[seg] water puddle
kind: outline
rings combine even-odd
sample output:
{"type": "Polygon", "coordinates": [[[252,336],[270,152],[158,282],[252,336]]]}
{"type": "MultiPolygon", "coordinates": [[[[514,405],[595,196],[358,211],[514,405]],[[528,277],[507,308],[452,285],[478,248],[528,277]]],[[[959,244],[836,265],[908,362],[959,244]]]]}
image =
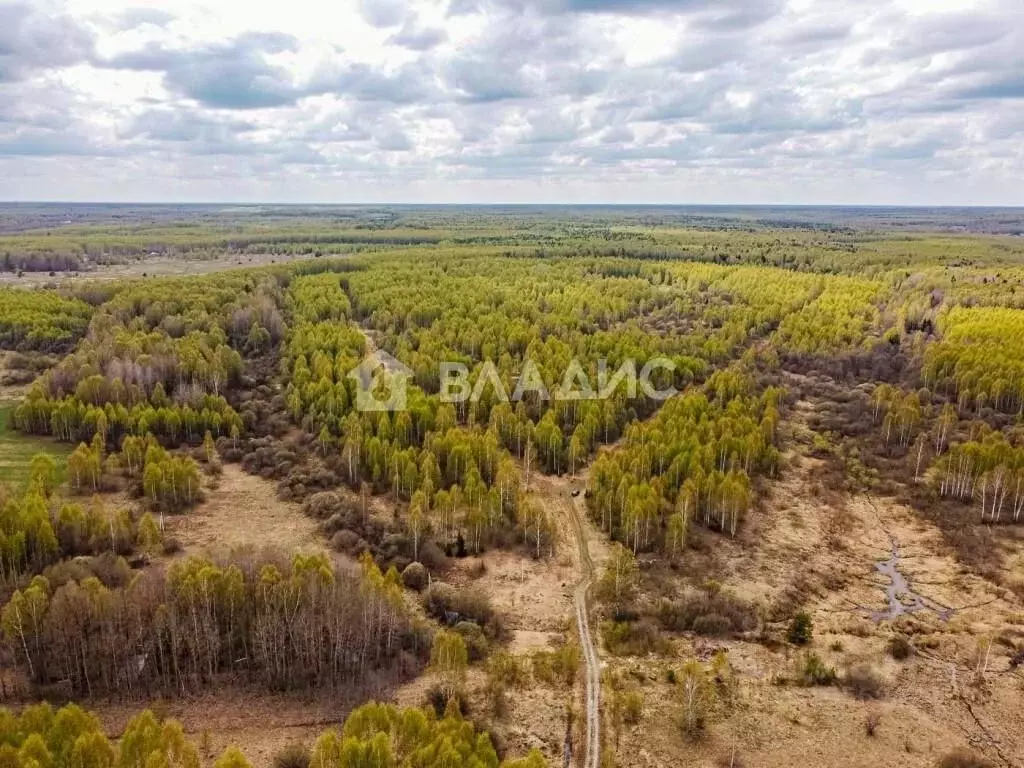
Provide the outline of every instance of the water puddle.
{"type": "Polygon", "coordinates": [[[889,560],[876,562],[875,567],[876,571],[888,579],[889,583],[885,587],[888,605],[886,610],[871,613],[871,619],[877,623],[924,610],[933,611],[942,621],[946,621],[954,614],[954,609],[943,606],[913,591],[906,577],[899,569],[902,559],[898,540],[894,536],[890,536],[891,554],[889,560]]]}

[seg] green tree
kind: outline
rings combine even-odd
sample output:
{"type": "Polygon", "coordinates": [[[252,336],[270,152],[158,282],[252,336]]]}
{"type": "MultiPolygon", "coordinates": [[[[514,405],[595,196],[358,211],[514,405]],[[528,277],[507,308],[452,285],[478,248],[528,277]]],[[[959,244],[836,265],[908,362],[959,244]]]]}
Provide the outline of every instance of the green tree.
{"type": "Polygon", "coordinates": [[[454,631],[442,630],[435,635],[431,651],[431,668],[438,677],[443,692],[447,700],[453,699],[460,690],[464,682],[465,674],[468,663],[468,653],[463,637],[454,631]]]}

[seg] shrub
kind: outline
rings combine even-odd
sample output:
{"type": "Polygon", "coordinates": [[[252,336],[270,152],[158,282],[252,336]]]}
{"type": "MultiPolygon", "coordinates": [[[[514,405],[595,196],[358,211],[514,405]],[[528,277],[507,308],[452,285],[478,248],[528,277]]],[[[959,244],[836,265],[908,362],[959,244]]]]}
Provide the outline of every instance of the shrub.
{"type": "Polygon", "coordinates": [[[340,481],[334,473],[327,469],[321,468],[294,468],[294,462],[299,460],[294,452],[286,450],[275,455],[276,463],[273,469],[273,476],[277,478],[285,477],[279,484],[278,493],[282,498],[300,501],[319,491],[323,491],[338,486],[340,481]]]}
{"type": "MultiPolygon", "coordinates": [[[[289,474],[300,459],[296,453],[279,441],[269,437],[264,437],[246,441],[240,448],[242,453],[241,462],[242,467],[247,473],[259,475],[267,479],[280,479],[289,474]]],[[[237,455],[238,451],[234,451],[224,457],[232,460],[237,455]]],[[[289,482],[285,487],[291,486],[289,482]]]]}
{"type": "Polygon", "coordinates": [[[500,616],[494,609],[488,596],[476,589],[456,589],[446,583],[434,581],[424,593],[423,600],[424,608],[429,615],[449,626],[453,626],[461,621],[467,620],[472,621],[482,627],[487,637],[493,640],[502,637],[506,631],[500,616]]]}
{"type": "Polygon", "coordinates": [[[503,718],[507,711],[508,703],[507,686],[499,679],[488,677],[484,690],[490,705],[492,716],[498,719],[503,718]]]}
{"type": "Polygon", "coordinates": [[[712,613],[697,617],[693,622],[692,629],[696,634],[708,636],[721,636],[729,634],[732,629],[732,623],[728,618],[719,614],[712,613]]]}
{"type": "Polygon", "coordinates": [[[431,540],[421,542],[419,549],[419,560],[430,572],[440,572],[445,570],[448,566],[448,559],[441,549],[431,540]]]}
{"type": "Polygon", "coordinates": [[[448,708],[450,703],[454,703],[464,718],[470,714],[468,702],[468,698],[463,689],[456,690],[450,697],[441,684],[435,684],[429,688],[426,694],[426,700],[429,706],[431,706],[439,718],[444,716],[448,708]]]}
{"type": "Polygon", "coordinates": [[[331,537],[331,546],[336,551],[357,558],[364,552],[369,551],[369,544],[353,531],[349,530],[339,530],[331,537]]]}
{"type": "Polygon", "coordinates": [[[808,613],[801,611],[795,615],[790,625],[787,635],[789,642],[794,645],[806,645],[811,641],[813,633],[813,625],[811,617],[808,613]]]}
{"type": "Polygon", "coordinates": [[[628,691],[623,694],[621,700],[622,714],[623,722],[630,725],[638,723],[642,717],[644,701],[643,696],[639,691],[628,691]]]}
{"type": "Polygon", "coordinates": [[[535,651],[531,658],[531,668],[534,676],[539,682],[550,685],[560,682],[567,688],[571,688],[574,684],[582,661],[579,647],[574,644],[567,644],[555,651],[535,651]]]}
{"type": "Polygon", "coordinates": [[[508,702],[507,692],[509,688],[518,688],[523,686],[527,683],[528,675],[524,663],[514,655],[504,652],[500,652],[492,656],[487,665],[487,682],[485,688],[485,692],[490,702],[492,714],[497,718],[503,717],[506,711],[508,702]]]}
{"type": "Polygon", "coordinates": [[[494,654],[488,663],[487,670],[489,677],[500,681],[508,687],[516,688],[524,686],[528,681],[528,673],[524,664],[517,656],[504,652],[494,654]]]}
{"type": "Polygon", "coordinates": [[[866,662],[852,666],[845,675],[845,683],[855,697],[862,700],[883,698],[884,690],[883,682],[876,669],[866,662]]]}
{"type": "Polygon", "coordinates": [[[881,721],[881,716],[879,712],[875,711],[872,711],[867,714],[865,721],[865,727],[866,735],[870,737],[874,736],[881,721]]]}
{"type": "Polygon", "coordinates": [[[657,626],[650,619],[644,619],[635,622],[617,621],[604,622],[601,627],[601,632],[604,643],[608,650],[615,655],[645,655],[651,653],[659,653],[667,650],[668,643],[659,633],[657,626]]]}
{"type": "Polygon", "coordinates": [[[938,768],[994,768],[994,764],[986,758],[968,749],[963,748],[959,748],[945,755],[938,764],[938,768]]]}
{"type": "Polygon", "coordinates": [[[310,760],[310,756],[309,752],[303,745],[295,743],[286,746],[279,751],[274,755],[273,762],[274,768],[309,768],[310,760]]]}
{"type": "Polygon", "coordinates": [[[824,686],[833,685],[838,678],[834,667],[827,666],[815,652],[807,652],[799,662],[798,677],[801,684],[807,686],[824,686]]]}
{"type": "Polygon", "coordinates": [[[489,643],[480,626],[470,621],[460,621],[452,628],[464,639],[470,662],[483,660],[488,655],[489,649],[489,643]]]}
{"type": "Polygon", "coordinates": [[[659,604],[657,617],[663,629],[670,631],[693,631],[699,634],[720,635],[753,630],[758,626],[757,610],[755,605],[719,588],[712,583],[701,590],[691,592],[679,600],[664,600],[659,604]]]}
{"type": "Polygon", "coordinates": [[[90,577],[95,577],[105,586],[112,589],[126,586],[132,581],[133,571],[125,560],[108,552],[96,557],[79,557],[72,560],[63,560],[45,569],[43,574],[53,590],[71,581],[82,583],[90,577]]]}
{"type": "Polygon", "coordinates": [[[402,577],[403,583],[406,587],[415,591],[420,592],[428,586],[429,578],[429,574],[427,570],[421,563],[413,562],[408,565],[402,573],[402,577]]]}
{"type": "Polygon", "coordinates": [[[162,543],[162,550],[164,555],[172,555],[182,551],[182,544],[176,537],[164,537],[162,543]]]}
{"type": "Polygon", "coordinates": [[[338,515],[339,523],[337,527],[351,527],[360,515],[354,504],[345,499],[340,493],[332,491],[324,491],[312,495],[306,498],[303,504],[303,512],[314,519],[325,520],[338,515]]]}
{"type": "Polygon", "coordinates": [[[904,660],[910,657],[913,653],[913,647],[907,639],[901,636],[894,636],[888,643],[887,648],[890,655],[897,660],[904,660]]]}

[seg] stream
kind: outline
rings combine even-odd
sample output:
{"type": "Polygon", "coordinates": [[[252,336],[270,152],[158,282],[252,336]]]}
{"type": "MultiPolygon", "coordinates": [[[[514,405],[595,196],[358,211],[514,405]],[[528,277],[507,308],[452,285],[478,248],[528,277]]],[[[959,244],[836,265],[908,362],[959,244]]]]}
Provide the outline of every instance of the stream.
{"type": "Polygon", "coordinates": [[[891,554],[890,559],[874,563],[876,571],[886,577],[890,581],[885,587],[889,607],[885,610],[871,613],[871,619],[877,623],[924,610],[934,611],[942,621],[947,621],[954,613],[953,609],[940,605],[913,591],[907,579],[899,569],[902,561],[898,539],[890,534],[891,554]]]}

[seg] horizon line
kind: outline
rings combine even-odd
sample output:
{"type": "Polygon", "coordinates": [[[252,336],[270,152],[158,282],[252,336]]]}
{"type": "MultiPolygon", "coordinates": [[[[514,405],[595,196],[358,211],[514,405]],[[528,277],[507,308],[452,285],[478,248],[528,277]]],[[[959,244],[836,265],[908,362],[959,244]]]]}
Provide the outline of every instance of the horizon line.
{"type": "Polygon", "coordinates": [[[781,202],[765,203],[721,202],[707,203],[685,202],[567,202],[563,203],[543,202],[409,202],[399,201],[329,202],[237,201],[189,200],[169,201],[139,200],[134,201],[34,199],[0,199],[0,205],[56,205],[79,206],[95,205],[116,206],[227,206],[253,207],[262,206],[297,207],[462,207],[485,208],[510,207],[559,207],[688,208],[737,208],[774,209],[783,208],[816,209],[856,208],[863,209],[987,209],[1024,210],[1024,204],[1001,203],[997,204],[983,203],[794,203],[781,202]]]}

